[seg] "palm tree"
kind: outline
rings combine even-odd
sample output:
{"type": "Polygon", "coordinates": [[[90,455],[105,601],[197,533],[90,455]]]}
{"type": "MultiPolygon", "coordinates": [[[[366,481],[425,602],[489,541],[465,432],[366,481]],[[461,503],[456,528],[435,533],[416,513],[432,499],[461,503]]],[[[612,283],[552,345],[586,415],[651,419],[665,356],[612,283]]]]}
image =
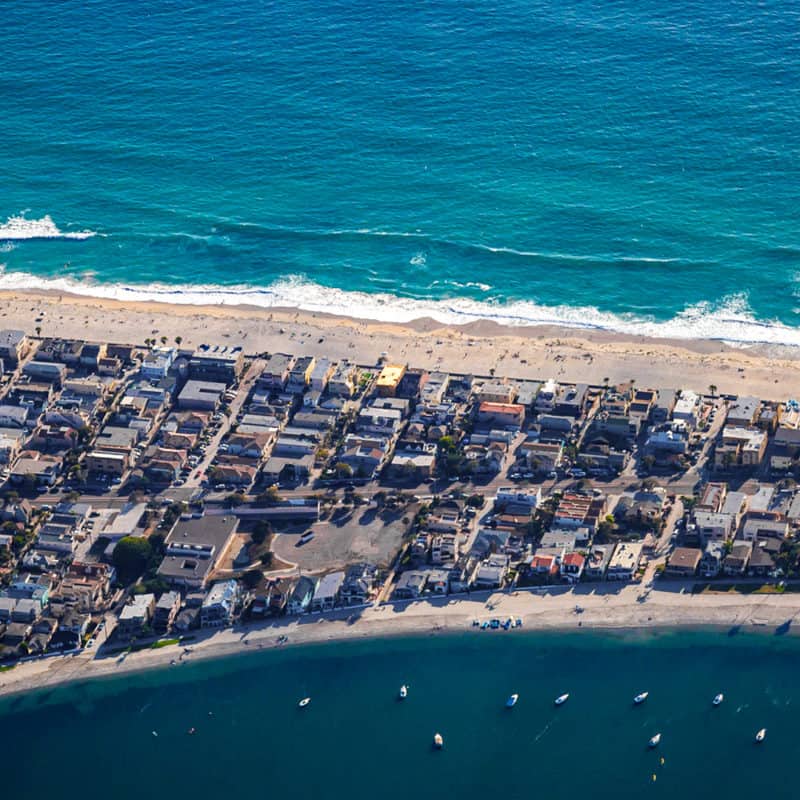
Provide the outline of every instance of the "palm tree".
{"type": "Polygon", "coordinates": [[[708,388],[712,397],[712,398],[716,396],[717,388],[716,384],[711,383],[708,388]]]}
{"type": "Polygon", "coordinates": [[[174,342],[175,340],[176,345],[180,346],[183,340],[181,336],[179,335],[175,337],[174,342]]]}
{"type": "Polygon", "coordinates": [[[160,339],[162,345],[166,345],[168,338],[167,336],[163,335],[160,339]]]}
{"type": "Polygon", "coordinates": [[[39,337],[41,333],[41,326],[37,326],[35,329],[35,330],[37,337],[39,337]]]}

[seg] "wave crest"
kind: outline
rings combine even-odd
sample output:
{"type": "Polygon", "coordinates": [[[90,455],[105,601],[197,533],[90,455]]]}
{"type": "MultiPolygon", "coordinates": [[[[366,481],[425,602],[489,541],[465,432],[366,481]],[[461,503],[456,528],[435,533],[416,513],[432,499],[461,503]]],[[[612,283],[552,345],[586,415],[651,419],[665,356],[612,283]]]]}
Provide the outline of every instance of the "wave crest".
{"type": "Polygon", "coordinates": [[[158,302],[182,305],[247,305],[262,308],[293,308],[380,321],[404,323],[427,317],[445,324],[461,325],[480,320],[489,320],[511,327],[550,325],[583,330],[598,330],[663,339],[712,340],[742,345],[771,344],[800,347],[800,330],[772,320],[758,320],[752,314],[744,295],[729,296],[714,304],[702,303],[689,306],[671,319],[662,321],[632,314],[616,314],[591,307],[547,306],[528,301],[502,302],[461,298],[436,300],[401,298],[388,293],[352,292],[320,285],[298,276],[283,278],[264,288],[250,286],[144,285],[107,284],[69,278],[45,278],[22,272],[0,271],[0,290],[12,291],[41,290],[130,302],[158,302]]]}
{"type": "Polygon", "coordinates": [[[9,217],[6,222],[0,226],[0,241],[11,241],[41,239],[64,239],[83,240],[95,236],[96,232],[88,230],[82,231],[61,231],[55,224],[50,215],[46,215],[40,219],[29,219],[21,214],[16,216],[9,217]]]}

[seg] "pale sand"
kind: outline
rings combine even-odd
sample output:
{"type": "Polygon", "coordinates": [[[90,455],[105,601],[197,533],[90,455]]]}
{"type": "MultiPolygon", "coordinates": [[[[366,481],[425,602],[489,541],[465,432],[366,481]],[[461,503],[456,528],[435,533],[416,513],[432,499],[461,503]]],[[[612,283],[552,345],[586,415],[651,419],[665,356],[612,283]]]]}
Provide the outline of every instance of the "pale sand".
{"type": "Polygon", "coordinates": [[[770,634],[795,632],[791,625],[800,611],[800,595],[752,595],[745,597],[732,593],[688,594],[677,585],[643,595],[640,585],[627,585],[621,588],[606,583],[572,590],[552,586],[543,596],[529,590],[481,595],[480,599],[461,597],[358,609],[326,617],[311,615],[211,633],[201,632],[197,640],[188,643],[193,653],[181,659],[182,647],[174,646],[128,654],[123,659],[108,657],[92,660],[93,652],[28,662],[0,675],[0,694],[14,693],[92,678],[111,677],[167,666],[173,658],[188,661],[236,655],[276,646],[276,639],[281,633],[289,637],[288,645],[405,635],[430,635],[446,632],[472,632],[477,636],[510,636],[526,631],[567,631],[612,629],[642,632],[653,629],[701,628],[760,630],[770,634]],[[510,631],[483,631],[473,627],[472,620],[505,619],[511,616],[523,619],[523,628],[510,631]],[[356,619],[348,623],[345,614],[354,614],[356,619]],[[574,609],[577,603],[584,609],[579,615],[574,609]]]}
{"type": "Polygon", "coordinates": [[[323,355],[336,359],[349,358],[363,364],[374,364],[384,351],[390,361],[484,376],[493,368],[499,376],[601,384],[606,377],[612,384],[635,379],[639,387],[688,388],[705,392],[712,383],[723,393],[752,394],[775,401],[800,394],[800,352],[792,347],[733,348],[717,342],[657,340],[550,326],[509,328],[488,321],[450,327],[428,319],[405,324],[378,323],[286,309],[267,310],[244,306],[186,306],[157,303],[126,303],[44,292],[23,293],[1,293],[0,327],[20,328],[32,333],[40,326],[42,336],[59,336],[141,344],[144,339],[181,336],[186,347],[202,343],[240,345],[249,353],[268,351],[323,355]]]}

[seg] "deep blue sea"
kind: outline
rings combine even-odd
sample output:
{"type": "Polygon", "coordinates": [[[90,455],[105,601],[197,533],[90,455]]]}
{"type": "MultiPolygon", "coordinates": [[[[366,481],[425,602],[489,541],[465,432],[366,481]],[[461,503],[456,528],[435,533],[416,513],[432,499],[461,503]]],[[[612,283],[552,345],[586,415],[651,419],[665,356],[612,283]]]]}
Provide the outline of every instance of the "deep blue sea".
{"type": "Polygon", "coordinates": [[[383,0],[214,1],[165,0],[4,0],[0,12],[0,287],[51,287],[104,296],[294,306],[404,321],[424,314],[455,323],[488,316],[511,323],[558,322],[666,336],[800,343],[800,5],[786,0],[546,0],[390,2],[383,0]]]}
{"type": "Polygon", "coordinates": [[[335,644],[259,653],[67,687],[1,701],[4,797],[21,798],[107,797],[122,800],[149,798],[325,798],[329,800],[374,797],[390,800],[457,798],[461,800],[553,798],[731,800],[796,798],[797,712],[800,694],[796,678],[800,643],[793,637],[688,633],[616,638],[591,634],[532,635],[515,632],[335,644]],[[632,697],[644,689],[651,694],[645,704],[634,708],[632,697]],[[403,682],[410,686],[408,698],[399,703],[396,692],[403,682]],[[503,706],[512,691],[521,696],[512,711],[503,706]],[[432,751],[432,737],[441,732],[445,749],[432,751]],[[569,691],[568,703],[555,709],[553,698],[569,691]],[[710,703],[717,692],[725,693],[725,703],[714,709],[710,703]],[[650,751],[647,741],[661,732],[661,746],[650,751]],[[766,726],[767,740],[758,746],[753,736],[766,726]],[[304,695],[312,698],[306,710],[296,708],[304,695]]]}

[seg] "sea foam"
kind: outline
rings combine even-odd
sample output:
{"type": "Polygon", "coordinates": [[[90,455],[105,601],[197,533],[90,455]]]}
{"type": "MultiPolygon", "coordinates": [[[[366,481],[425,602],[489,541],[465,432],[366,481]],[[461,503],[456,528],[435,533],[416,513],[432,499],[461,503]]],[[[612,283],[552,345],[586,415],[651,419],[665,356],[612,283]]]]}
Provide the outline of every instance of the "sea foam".
{"type": "Polygon", "coordinates": [[[431,318],[442,323],[460,325],[486,319],[510,327],[549,325],[591,331],[605,331],[663,339],[712,340],[739,345],[770,344],[800,347],[800,330],[775,321],[763,321],[753,317],[744,294],[726,297],[714,304],[705,302],[688,306],[671,319],[662,321],[632,314],[616,314],[591,307],[547,306],[528,301],[502,302],[461,297],[437,300],[401,298],[388,293],[354,292],[323,286],[298,276],[283,278],[264,288],[249,286],[219,286],[150,284],[146,285],[113,284],[69,278],[45,278],[28,273],[0,269],[0,290],[11,291],[41,290],[130,302],[158,302],[182,305],[203,305],[252,306],[262,308],[292,308],[379,321],[405,323],[422,318],[431,318]]]}
{"type": "Polygon", "coordinates": [[[96,232],[87,230],[83,231],[61,231],[55,224],[50,215],[46,215],[40,219],[30,219],[22,215],[9,217],[5,224],[0,225],[0,241],[11,241],[37,239],[65,239],[84,240],[95,236],[96,232]]]}

